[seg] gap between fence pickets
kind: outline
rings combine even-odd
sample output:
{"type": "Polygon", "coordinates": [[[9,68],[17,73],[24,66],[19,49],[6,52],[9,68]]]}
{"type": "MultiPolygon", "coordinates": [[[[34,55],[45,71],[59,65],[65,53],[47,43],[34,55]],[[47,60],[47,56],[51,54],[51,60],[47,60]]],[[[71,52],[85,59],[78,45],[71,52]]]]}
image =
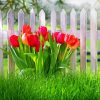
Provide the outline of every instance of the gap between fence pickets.
{"type": "MultiPolygon", "coordinates": [[[[11,9],[8,11],[7,17],[7,21],[8,31],[8,46],[10,45],[9,42],[9,36],[13,34],[14,34],[14,14],[11,9]]],[[[15,64],[10,54],[8,57],[8,73],[10,73],[14,72],[15,68],[15,64]]],[[[8,49],[9,49],[10,48],[8,48],[8,49]]]]}
{"type": "MultiPolygon", "coordinates": [[[[3,40],[2,27],[2,12],[0,10],[0,48],[4,48],[3,47],[3,40]]],[[[3,75],[3,51],[0,49],[0,74],[3,75]]]]}

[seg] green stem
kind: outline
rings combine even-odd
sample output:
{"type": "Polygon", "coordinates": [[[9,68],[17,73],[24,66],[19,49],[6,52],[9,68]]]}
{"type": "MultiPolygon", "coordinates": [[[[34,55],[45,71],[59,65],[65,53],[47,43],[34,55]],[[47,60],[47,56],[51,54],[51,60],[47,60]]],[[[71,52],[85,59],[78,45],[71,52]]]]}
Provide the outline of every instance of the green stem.
{"type": "Polygon", "coordinates": [[[69,51],[70,51],[67,56],[66,58],[70,57],[70,55],[75,51],[70,49],[69,51]]]}
{"type": "Polygon", "coordinates": [[[68,46],[67,46],[64,53],[62,61],[63,61],[66,55],[68,48],[68,46]]]}

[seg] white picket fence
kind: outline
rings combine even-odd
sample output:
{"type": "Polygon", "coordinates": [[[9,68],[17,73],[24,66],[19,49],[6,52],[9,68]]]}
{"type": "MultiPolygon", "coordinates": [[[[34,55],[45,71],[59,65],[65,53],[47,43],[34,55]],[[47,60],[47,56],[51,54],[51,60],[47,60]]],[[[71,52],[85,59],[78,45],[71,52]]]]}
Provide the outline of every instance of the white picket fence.
{"type": "MultiPolygon", "coordinates": [[[[86,39],[87,33],[86,35],[87,31],[87,13],[85,9],[81,9],[83,10],[80,13],[80,30],[78,35],[80,38],[80,71],[86,71],[86,39]]],[[[91,9],[90,14],[90,40],[91,46],[90,44],[91,50],[91,68],[92,72],[96,72],[97,70],[97,52],[96,48],[97,32],[97,11],[96,13],[95,9],[91,9]]],[[[75,34],[73,35],[77,35],[77,18],[75,9],[72,9],[70,13],[70,33],[75,34]]],[[[12,11],[13,10],[9,10],[8,14],[7,15],[8,34],[8,38],[13,32],[14,34],[14,15],[12,11]]],[[[63,9],[60,15],[60,22],[61,30],[62,32],[66,32],[67,30],[66,31],[67,21],[67,15],[64,9],[63,9]]],[[[56,12],[57,11],[53,10],[51,12],[51,32],[57,31],[56,30],[56,26],[57,25],[56,18],[57,20],[56,12]]],[[[20,34],[22,26],[23,26],[24,22],[24,13],[21,9],[18,14],[18,34],[20,34]]],[[[35,13],[33,8],[30,12],[30,25],[33,33],[35,30],[35,13]]],[[[3,46],[3,40],[2,35],[3,37],[2,30],[2,13],[0,10],[0,48],[4,47],[3,46]]],[[[46,23],[45,17],[45,13],[42,9],[39,13],[39,19],[40,25],[45,25],[46,23]]],[[[76,61],[77,57],[76,54],[77,50],[73,55],[71,59],[71,66],[73,71],[76,71],[76,61]]],[[[9,73],[14,72],[15,68],[15,66],[14,62],[13,62],[11,57],[9,57],[8,71],[9,73]]],[[[3,73],[3,52],[4,51],[0,50],[0,73],[3,73]]]]}

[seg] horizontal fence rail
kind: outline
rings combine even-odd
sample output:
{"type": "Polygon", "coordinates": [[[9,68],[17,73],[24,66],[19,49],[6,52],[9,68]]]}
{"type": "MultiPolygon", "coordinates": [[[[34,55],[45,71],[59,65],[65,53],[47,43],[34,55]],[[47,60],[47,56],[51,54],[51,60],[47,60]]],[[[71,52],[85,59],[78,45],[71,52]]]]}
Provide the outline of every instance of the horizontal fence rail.
{"type": "MultiPolygon", "coordinates": [[[[76,71],[77,64],[77,55],[80,55],[80,59],[78,61],[80,61],[80,71],[82,71],[86,72],[86,63],[87,61],[91,61],[91,69],[93,73],[96,73],[98,68],[97,65],[97,61],[100,61],[100,59],[97,59],[97,55],[100,54],[100,52],[97,53],[97,46],[96,48],[97,39],[100,39],[100,30],[97,30],[97,13],[95,9],[91,9],[90,14],[90,30],[87,30],[87,13],[85,9],[82,9],[81,13],[80,11],[80,30],[77,30],[77,12],[73,8],[70,13],[70,30],[67,29],[67,14],[65,10],[63,8],[62,11],[60,13],[60,26],[61,30],[60,31],[67,33],[73,34],[78,37],[80,38],[80,53],[79,50],[76,50],[74,54],[72,55],[71,60],[71,67],[74,72],[76,71]],[[90,52],[87,52],[86,44],[86,40],[89,39],[90,41],[90,52]],[[86,57],[87,54],[91,55],[91,59],[88,60],[86,57]]],[[[12,10],[10,9],[7,15],[7,24],[8,28],[7,33],[8,35],[8,39],[11,34],[18,34],[18,36],[21,32],[21,29],[24,24],[24,13],[21,9],[18,13],[18,29],[17,31],[18,32],[14,31],[14,14],[12,10]]],[[[57,29],[56,27],[57,25],[57,14],[55,10],[53,8],[51,11],[51,16],[50,21],[51,27],[50,31],[51,33],[58,30],[57,29]]],[[[35,31],[36,19],[35,13],[34,9],[31,9],[30,12],[30,25],[33,33],[35,31]]],[[[6,31],[4,31],[2,29],[2,13],[0,10],[0,48],[4,47],[3,46],[3,38],[4,32],[6,33],[6,31]]],[[[39,12],[39,24],[42,25],[46,25],[46,15],[43,9],[39,12]]],[[[8,72],[10,73],[14,72],[15,68],[15,65],[11,57],[9,56],[8,72]]],[[[3,52],[4,51],[0,50],[0,73],[3,73],[3,52]]],[[[8,44],[9,46],[9,41],[8,44]]]]}

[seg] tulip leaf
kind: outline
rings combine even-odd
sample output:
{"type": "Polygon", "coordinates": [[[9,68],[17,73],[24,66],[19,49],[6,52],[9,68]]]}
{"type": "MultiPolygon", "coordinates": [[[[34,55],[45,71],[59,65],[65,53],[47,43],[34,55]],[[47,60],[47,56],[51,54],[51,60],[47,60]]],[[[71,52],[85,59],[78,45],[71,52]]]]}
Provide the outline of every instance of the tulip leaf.
{"type": "Polygon", "coordinates": [[[53,42],[51,35],[50,38],[50,42],[51,54],[51,60],[50,69],[50,73],[53,73],[56,69],[56,65],[57,59],[59,52],[59,46],[57,46],[57,44],[55,40],[53,42]]]}
{"type": "Polygon", "coordinates": [[[43,54],[42,49],[42,45],[40,45],[40,49],[38,53],[37,66],[36,65],[37,74],[38,72],[41,73],[43,72],[43,54]]]}
{"type": "Polygon", "coordinates": [[[37,56],[36,54],[32,53],[23,53],[26,55],[32,58],[34,62],[36,62],[37,56]]]}
{"type": "Polygon", "coordinates": [[[16,63],[16,64],[19,68],[20,70],[28,67],[25,61],[19,57],[18,56],[15,49],[12,47],[10,47],[10,50],[13,58],[16,63]]]}
{"type": "Polygon", "coordinates": [[[3,48],[0,48],[3,52],[9,55],[10,55],[10,52],[7,50],[3,48]]]}
{"type": "Polygon", "coordinates": [[[64,57],[64,53],[66,49],[66,44],[63,44],[61,45],[60,46],[59,52],[57,60],[59,62],[61,62],[63,57],[64,57]]]}
{"type": "Polygon", "coordinates": [[[43,60],[44,66],[43,64],[44,68],[44,73],[47,74],[49,72],[51,59],[50,60],[50,55],[51,51],[49,46],[46,50],[46,48],[44,49],[43,60]]]}

